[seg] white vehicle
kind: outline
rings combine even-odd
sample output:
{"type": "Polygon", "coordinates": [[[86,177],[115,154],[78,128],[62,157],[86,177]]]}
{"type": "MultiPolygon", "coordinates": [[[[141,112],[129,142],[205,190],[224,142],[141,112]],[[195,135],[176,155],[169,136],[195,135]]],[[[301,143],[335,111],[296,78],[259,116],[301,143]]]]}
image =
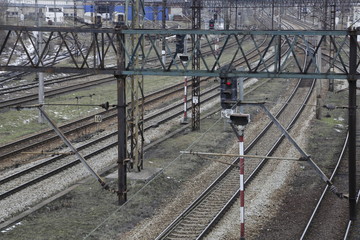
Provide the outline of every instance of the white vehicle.
{"type": "Polygon", "coordinates": [[[52,25],[54,23],[62,23],[64,21],[64,17],[63,8],[61,7],[46,7],[45,17],[46,21],[49,25],[52,25]]]}
{"type": "Polygon", "coordinates": [[[98,13],[96,14],[93,12],[86,12],[84,15],[84,23],[90,25],[96,25],[100,26],[102,23],[102,15],[98,13]]]}
{"type": "Polygon", "coordinates": [[[170,35],[172,36],[165,37],[165,40],[169,43],[175,42],[176,40],[176,35],[170,35]]]}
{"type": "Polygon", "coordinates": [[[125,14],[123,13],[117,12],[113,12],[112,16],[113,22],[116,25],[124,25],[125,23],[125,14]]]}
{"type": "Polygon", "coordinates": [[[103,13],[101,14],[102,20],[110,20],[110,13],[103,13]]]}

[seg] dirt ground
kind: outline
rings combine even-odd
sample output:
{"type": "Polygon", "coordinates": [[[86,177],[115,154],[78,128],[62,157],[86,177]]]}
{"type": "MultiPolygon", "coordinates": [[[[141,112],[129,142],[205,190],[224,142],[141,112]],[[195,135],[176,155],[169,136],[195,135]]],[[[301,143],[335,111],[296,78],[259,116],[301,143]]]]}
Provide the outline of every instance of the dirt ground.
{"type": "MultiPolygon", "coordinates": [[[[90,180],[81,182],[75,189],[25,218],[11,228],[0,233],[0,239],[133,239],[153,239],[198,195],[209,185],[226,166],[222,164],[202,159],[192,156],[181,155],[179,151],[188,150],[207,152],[236,152],[236,138],[228,123],[221,118],[219,113],[201,121],[201,130],[194,132],[187,130],[178,134],[145,152],[145,168],[160,170],[154,178],[143,180],[128,180],[128,202],[122,206],[117,205],[117,196],[102,190],[96,181],[90,180]]],[[[321,186],[321,180],[308,165],[304,164],[291,167],[285,164],[282,169],[292,176],[284,180],[284,185],[278,189],[282,198],[274,198],[267,202],[267,207],[276,210],[267,215],[262,214],[262,208],[257,208],[257,216],[251,216],[249,229],[258,229],[250,234],[248,239],[280,239],[290,239],[297,234],[297,230],[287,226],[294,226],[299,224],[297,216],[301,215],[307,204],[316,200],[311,198],[311,194],[321,186]],[[287,209],[279,212],[278,209],[287,209]]],[[[346,112],[337,110],[330,113],[332,117],[315,120],[312,112],[306,118],[307,124],[305,129],[297,129],[308,152],[316,160],[320,167],[327,167],[326,160],[331,158],[339,152],[338,148],[344,129],[340,133],[334,130],[338,124],[346,125],[344,121],[335,119],[346,119],[346,112]]],[[[262,98],[267,97],[269,101],[276,102],[277,98],[286,88],[279,88],[285,83],[280,80],[276,83],[266,84],[261,92],[255,92],[252,98],[262,98]],[[273,94],[275,90],[279,94],[273,94]]],[[[238,239],[237,228],[227,225],[225,220],[221,236],[210,235],[208,239],[238,239]]],[[[326,102],[337,104],[343,104],[347,102],[346,92],[342,94],[327,94],[326,102]]],[[[112,186],[116,188],[116,179],[106,179],[112,186]]],[[[227,216],[233,224],[238,221],[235,213],[234,218],[227,216]]],[[[256,119],[257,109],[248,109],[256,119]]],[[[161,126],[157,131],[162,131],[161,126]]],[[[323,115],[328,114],[324,110],[323,115]]]]}

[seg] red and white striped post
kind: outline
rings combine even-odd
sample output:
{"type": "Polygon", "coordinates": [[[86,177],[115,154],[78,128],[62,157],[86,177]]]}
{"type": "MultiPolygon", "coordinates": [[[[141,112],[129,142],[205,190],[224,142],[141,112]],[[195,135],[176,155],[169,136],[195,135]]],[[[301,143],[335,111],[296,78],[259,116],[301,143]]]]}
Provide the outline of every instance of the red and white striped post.
{"type": "Polygon", "coordinates": [[[184,79],[184,116],[183,121],[186,122],[187,120],[187,76],[185,76],[184,79]]]}
{"type": "MultiPolygon", "coordinates": [[[[250,121],[250,114],[234,113],[230,115],[231,125],[238,139],[239,145],[239,155],[244,156],[244,131],[245,127],[250,121]]],[[[245,202],[245,197],[244,174],[244,164],[245,160],[244,157],[239,157],[239,165],[240,185],[239,189],[240,197],[240,238],[241,240],[245,240],[245,206],[244,208],[245,202]]]]}
{"type": "MultiPolygon", "coordinates": [[[[244,205],[245,201],[244,182],[244,157],[240,157],[239,160],[240,181],[240,239],[243,240],[245,239],[245,209],[244,205]]],[[[238,138],[239,146],[239,155],[244,155],[244,140],[243,131],[240,131],[240,134],[238,138]]]]}
{"type": "MultiPolygon", "coordinates": [[[[188,123],[187,112],[187,80],[188,80],[186,75],[184,78],[184,107],[183,112],[184,110],[184,115],[182,120],[181,123],[186,124],[188,123]]],[[[186,54],[179,54],[179,57],[182,62],[183,66],[186,67],[188,62],[189,58],[186,54]]],[[[187,51],[187,43],[186,39],[184,44],[185,52],[186,53],[187,51]]]]}

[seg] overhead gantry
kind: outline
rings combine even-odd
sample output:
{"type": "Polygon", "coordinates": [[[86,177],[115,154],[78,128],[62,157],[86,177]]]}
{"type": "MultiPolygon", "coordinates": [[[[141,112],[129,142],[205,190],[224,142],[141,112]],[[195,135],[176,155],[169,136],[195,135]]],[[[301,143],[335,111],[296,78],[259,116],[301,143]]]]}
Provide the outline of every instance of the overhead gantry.
{"type": "Polygon", "coordinates": [[[155,30],[114,28],[114,29],[99,28],[90,29],[51,27],[36,27],[0,26],[0,30],[4,33],[4,39],[0,44],[0,71],[42,72],[53,73],[76,73],[113,74],[117,80],[118,91],[119,157],[119,195],[123,200],[126,195],[126,111],[125,92],[127,75],[214,77],[240,77],[273,78],[338,79],[348,80],[349,85],[349,197],[351,218],[355,219],[356,193],[356,83],[360,76],[357,70],[360,64],[358,57],[360,47],[357,39],[360,34],[359,30],[353,29],[338,31],[272,31],[206,30],[155,30]],[[167,61],[163,62],[161,45],[156,42],[168,35],[183,35],[191,44],[192,48],[181,54],[177,52],[176,42],[165,42],[167,61]],[[319,67],[317,59],[321,49],[334,48],[334,58],[325,66],[319,67]],[[32,36],[33,32],[42,32],[44,41],[42,50],[38,50],[32,36]],[[305,47],[310,60],[305,66],[301,65],[298,55],[297,50],[305,47]],[[255,48],[256,61],[249,59],[244,48],[243,42],[247,42],[255,48]],[[127,48],[126,39],[136,35],[134,48],[127,48]],[[56,65],[63,53],[69,57],[66,64],[56,65]],[[236,68],[235,61],[239,58],[243,58],[245,63],[241,68],[236,68]],[[286,68],[286,63],[292,57],[295,63],[291,71],[286,68]],[[220,68],[225,65],[236,69],[225,73],[220,68]],[[141,51],[141,65],[134,60],[141,51]],[[214,39],[221,39],[216,50],[214,46],[214,39]],[[19,66],[18,59],[23,60],[27,65],[19,66]],[[197,69],[192,67],[192,62],[196,58],[197,69]],[[188,61],[180,60],[185,54],[188,61]],[[259,46],[259,39],[263,39],[263,45],[259,46]],[[200,47],[206,45],[207,53],[200,47]],[[231,50],[225,53],[231,43],[231,50]],[[47,54],[51,45],[51,55],[47,54]],[[268,60],[274,62],[269,65],[268,60]],[[278,47],[281,42],[282,46],[278,47]]]}

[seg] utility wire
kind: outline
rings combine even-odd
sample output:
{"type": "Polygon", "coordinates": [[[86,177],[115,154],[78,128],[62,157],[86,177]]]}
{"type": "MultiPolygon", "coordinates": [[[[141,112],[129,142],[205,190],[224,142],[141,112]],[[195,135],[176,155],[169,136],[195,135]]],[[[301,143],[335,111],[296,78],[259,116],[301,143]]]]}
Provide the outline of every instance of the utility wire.
{"type": "MultiPolygon", "coordinates": [[[[112,217],[123,208],[139,194],[151,183],[156,179],[166,170],[177,161],[180,159],[183,154],[179,154],[175,159],[170,162],[161,170],[150,180],[131,197],[124,204],[120,206],[112,213],[106,218],[96,227],[86,235],[83,239],[87,239],[89,237],[105,223],[110,220],[111,216],[112,217]]],[[[203,140],[205,135],[206,134],[223,118],[219,117],[219,119],[202,134],[195,141],[190,144],[186,150],[190,150],[195,144],[203,140]]]]}

